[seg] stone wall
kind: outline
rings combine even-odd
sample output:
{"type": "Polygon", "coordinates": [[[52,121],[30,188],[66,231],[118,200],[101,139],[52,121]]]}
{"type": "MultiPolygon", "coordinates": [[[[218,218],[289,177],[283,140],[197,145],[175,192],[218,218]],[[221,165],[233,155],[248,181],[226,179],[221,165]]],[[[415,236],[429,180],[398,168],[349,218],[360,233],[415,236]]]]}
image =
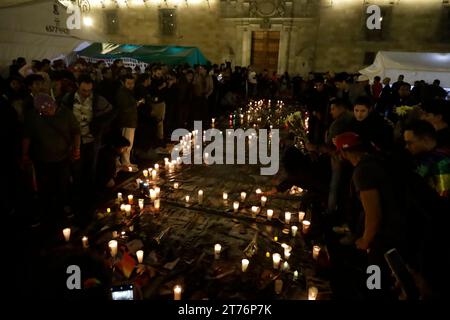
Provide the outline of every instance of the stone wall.
{"type": "MultiPolygon", "coordinates": [[[[280,46],[278,72],[288,71],[305,75],[308,71],[355,71],[364,66],[364,60],[381,50],[396,51],[413,51],[450,52],[450,39],[446,43],[440,38],[438,30],[442,28],[441,19],[445,6],[442,0],[262,0],[251,2],[247,0],[210,0],[209,4],[205,1],[197,0],[197,3],[186,6],[183,1],[178,1],[177,14],[177,31],[174,37],[161,37],[159,31],[158,8],[165,8],[164,2],[148,4],[147,7],[118,9],[119,33],[105,36],[110,42],[141,44],[165,44],[197,46],[212,63],[220,63],[225,60],[232,61],[233,65],[246,65],[250,64],[251,46],[251,32],[264,29],[270,24],[270,30],[280,31],[280,46]],[[374,41],[367,41],[365,23],[367,16],[364,7],[370,4],[380,5],[385,13],[382,23],[382,37],[374,41]]],[[[99,23],[95,27],[100,32],[104,32],[104,10],[96,9],[91,12],[99,23]]]]}

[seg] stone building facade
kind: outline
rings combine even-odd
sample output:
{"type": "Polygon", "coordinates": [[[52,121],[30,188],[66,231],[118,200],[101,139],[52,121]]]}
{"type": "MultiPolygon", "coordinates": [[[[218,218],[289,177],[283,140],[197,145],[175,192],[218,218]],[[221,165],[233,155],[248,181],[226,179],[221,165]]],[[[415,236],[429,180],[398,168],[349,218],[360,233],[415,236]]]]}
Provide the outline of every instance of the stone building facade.
{"type": "Polygon", "coordinates": [[[450,5],[448,0],[179,0],[150,0],[108,1],[100,1],[102,7],[92,5],[89,14],[94,17],[96,31],[101,33],[109,42],[140,44],[165,44],[197,46],[212,63],[231,61],[233,65],[246,66],[259,61],[259,67],[263,67],[265,45],[269,47],[277,61],[271,65],[271,71],[297,73],[304,75],[311,71],[355,71],[366,65],[371,63],[377,51],[450,52],[450,5]],[[370,14],[365,12],[368,5],[378,5],[381,10],[381,30],[367,30],[366,21],[370,14]]]}

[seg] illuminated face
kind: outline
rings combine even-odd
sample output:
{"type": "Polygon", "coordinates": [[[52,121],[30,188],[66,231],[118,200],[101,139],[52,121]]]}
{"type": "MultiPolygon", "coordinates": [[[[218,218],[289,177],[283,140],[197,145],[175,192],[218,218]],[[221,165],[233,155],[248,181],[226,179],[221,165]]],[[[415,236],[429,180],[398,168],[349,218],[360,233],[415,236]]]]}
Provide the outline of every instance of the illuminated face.
{"type": "Polygon", "coordinates": [[[410,94],[410,90],[408,86],[401,86],[398,91],[400,97],[408,97],[410,94]]]}
{"type": "Polygon", "coordinates": [[[368,107],[364,105],[355,105],[354,108],[354,114],[355,118],[357,121],[361,121],[365,120],[368,116],[370,111],[368,107]]]}
{"type": "Polygon", "coordinates": [[[83,98],[87,98],[91,96],[93,88],[93,84],[91,83],[86,83],[82,82],[79,87],[78,92],[79,95],[83,98]]]}
{"type": "Polygon", "coordinates": [[[135,81],[134,79],[125,79],[125,81],[124,85],[127,89],[131,91],[132,90],[134,89],[135,81]]]}

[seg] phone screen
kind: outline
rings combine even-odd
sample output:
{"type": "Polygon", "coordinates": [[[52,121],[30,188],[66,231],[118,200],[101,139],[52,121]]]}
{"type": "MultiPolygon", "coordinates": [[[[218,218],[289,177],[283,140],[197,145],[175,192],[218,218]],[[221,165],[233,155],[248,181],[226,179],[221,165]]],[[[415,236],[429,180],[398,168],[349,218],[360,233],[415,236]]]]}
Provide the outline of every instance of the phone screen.
{"type": "Polygon", "coordinates": [[[134,296],[133,285],[124,285],[122,286],[118,286],[111,288],[112,300],[133,300],[134,296]]]}

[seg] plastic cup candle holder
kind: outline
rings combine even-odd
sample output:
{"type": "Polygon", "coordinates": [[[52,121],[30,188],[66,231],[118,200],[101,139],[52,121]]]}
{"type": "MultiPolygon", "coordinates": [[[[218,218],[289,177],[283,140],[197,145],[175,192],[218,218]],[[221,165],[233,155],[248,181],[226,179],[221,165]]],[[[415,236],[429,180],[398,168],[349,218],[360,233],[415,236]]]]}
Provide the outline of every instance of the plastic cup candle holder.
{"type": "Polygon", "coordinates": [[[203,194],[204,194],[203,190],[199,190],[198,193],[198,200],[199,204],[202,204],[203,200],[203,194]]]}
{"type": "Polygon", "coordinates": [[[273,216],[273,211],[272,209],[268,209],[267,212],[267,218],[270,222],[273,216]]]}
{"type": "Polygon", "coordinates": [[[66,228],[64,229],[63,230],[63,235],[65,239],[66,243],[67,242],[70,240],[71,230],[70,228],[66,228]]]}
{"type": "Polygon", "coordinates": [[[110,251],[110,253],[113,258],[117,255],[118,246],[118,242],[115,240],[111,240],[111,242],[110,240],[108,244],[110,251]]]}
{"type": "Polygon", "coordinates": [[[247,259],[242,259],[241,264],[242,262],[242,272],[246,272],[247,269],[249,264],[249,260],[247,259]]]}
{"type": "Polygon", "coordinates": [[[275,253],[272,255],[273,263],[273,268],[275,269],[279,269],[279,267],[281,259],[281,255],[277,253],[275,253]]]}
{"type": "Polygon", "coordinates": [[[267,197],[266,196],[262,196],[261,199],[261,207],[264,207],[267,201],[267,197]]]}
{"type": "Polygon", "coordinates": [[[247,196],[246,192],[241,192],[241,201],[244,202],[246,198],[246,194],[247,196]]]}
{"type": "Polygon", "coordinates": [[[220,244],[215,244],[214,249],[214,253],[215,259],[219,259],[220,258],[221,246],[220,244]]]}
{"type": "Polygon", "coordinates": [[[291,212],[285,212],[285,220],[286,224],[289,224],[291,220],[291,212]]]}
{"type": "Polygon", "coordinates": [[[306,233],[304,234],[308,233],[308,232],[310,228],[311,222],[307,220],[303,220],[302,223],[302,229],[303,233],[306,233]]]}
{"type": "Polygon", "coordinates": [[[233,204],[233,208],[235,213],[238,212],[239,207],[239,203],[238,201],[234,201],[233,204]]]}
{"type": "Polygon", "coordinates": [[[313,248],[313,259],[316,260],[318,259],[320,253],[321,247],[317,245],[314,245],[313,248]]]}
{"type": "Polygon", "coordinates": [[[137,260],[138,258],[138,263],[142,264],[143,262],[144,252],[143,250],[139,250],[136,252],[137,260]]]}
{"type": "Polygon", "coordinates": [[[88,248],[89,246],[88,241],[88,237],[84,236],[82,238],[82,244],[83,248],[88,248]]]}

